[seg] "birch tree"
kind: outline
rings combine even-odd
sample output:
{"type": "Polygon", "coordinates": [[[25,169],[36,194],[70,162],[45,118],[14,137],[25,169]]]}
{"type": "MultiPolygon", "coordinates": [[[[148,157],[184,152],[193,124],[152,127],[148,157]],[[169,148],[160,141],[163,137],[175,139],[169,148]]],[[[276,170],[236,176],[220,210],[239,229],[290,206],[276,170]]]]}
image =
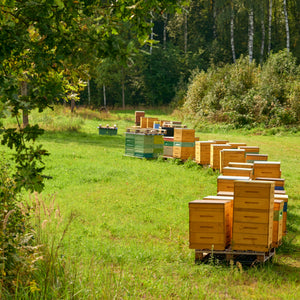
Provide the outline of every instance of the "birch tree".
{"type": "Polygon", "coordinates": [[[269,0],[268,18],[268,54],[270,54],[271,48],[271,41],[272,25],[272,12],[273,0],[269,0]]]}
{"type": "Polygon", "coordinates": [[[286,37],[286,46],[288,53],[290,50],[290,40],[289,23],[288,19],[287,4],[287,0],[283,0],[283,9],[285,21],[286,37]]]}

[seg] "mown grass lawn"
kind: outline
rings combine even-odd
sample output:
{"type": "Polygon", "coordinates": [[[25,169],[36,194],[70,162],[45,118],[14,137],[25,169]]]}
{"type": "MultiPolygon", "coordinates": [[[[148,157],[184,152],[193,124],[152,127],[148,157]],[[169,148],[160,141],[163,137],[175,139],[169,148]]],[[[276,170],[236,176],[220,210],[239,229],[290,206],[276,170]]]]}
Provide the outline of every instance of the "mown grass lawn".
{"type": "MultiPolygon", "coordinates": [[[[289,196],[288,217],[288,226],[289,232],[272,263],[249,268],[233,265],[226,265],[218,262],[196,265],[194,261],[194,251],[188,248],[188,202],[205,196],[216,194],[216,184],[218,173],[190,162],[185,164],[180,164],[175,160],[148,160],[124,157],[125,128],[134,124],[134,111],[112,112],[108,115],[92,115],[86,111],[78,111],[77,117],[72,117],[67,113],[60,110],[51,116],[50,112],[38,121],[37,116],[32,116],[48,130],[39,140],[51,154],[45,161],[47,167],[45,173],[54,178],[47,181],[44,192],[39,196],[47,205],[54,199],[63,218],[62,223],[54,224],[61,218],[53,218],[45,226],[49,242],[59,240],[71,214],[75,217],[72,221],[62,241],[60,252],[60,259],[64,267],[69,288],[62,297],[69,298],[72,294],[79,299],[133,299],[137,298],[158,299],[300,299],[300,137],[296,135],[280,135],[264,136],[235,131],[208,133],[196,132],[201,140],[219,138],[260,146],[260,153],[269,154],[269,160],[281,161],[282,177],[286,179],[286,189],[289,196]],[[118,136],[99,136],[97,127],[100,123],[118,124],[118,136]],[[55,121],[61,118],[61,127],[55,127],[55,121]],[[73,130],[66,130],[71,123],[73,130]]],[[[158,111],[152,111],[152,116],[169,119],[173,117],[158,111]]]]}

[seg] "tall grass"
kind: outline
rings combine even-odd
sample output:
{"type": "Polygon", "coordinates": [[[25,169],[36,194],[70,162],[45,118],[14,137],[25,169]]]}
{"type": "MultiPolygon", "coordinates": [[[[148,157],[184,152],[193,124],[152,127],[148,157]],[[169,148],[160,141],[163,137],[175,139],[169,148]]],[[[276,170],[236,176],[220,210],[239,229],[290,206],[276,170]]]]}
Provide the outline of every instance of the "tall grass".
{"type": "MultiPolygon", "coordinates": [[[[85,116],[94,114],[86,111],[80,117],[81,126],[78,131],[48,130],[40,140],[51,153],[50,157],[46,159],[47,175],[53,176],[52,180],[47,181],[42,197],[46,207],[51,207],[51,217],[47,215],[47,208],[39,222],[48,259],[41,261],[37,271],[37,278],[32,288],[33,292],[28,292],[27,297],[54,297],[64,299],[120,299],[137,298],[158,299],[297,299],[300,295],[300,267],[299,263],[300,235],[299,183],[300,171],[298,159],[300,155],[299,136],[293,135],[261,136],[232,131],[208,133],[196,132],[201,140],[216,138],[226,138],[233,142],[242,141],[250,145],[259,145],[262,153],[269,153],[269,160],[279,160],[282,164],[282,177],[286,179],[286,187],[289,197],[288,234],[272,263],[248,269],[240,265],[227,265],[220,262],[212,261],[206,264],[194,265],[194,251],[188,248],[188,202],[212,194],[216,194],[216,181],[218,174],[210,169],[199,166],[190,161],[184,164],[180,163],[176,160],[148,160],[124,157],[124,129],[134,123],[134,113],[111,112],[107,115],[91,118],[85,116]],[[118,123],[118,135],[109,137],[98,135],[97,127],[100,122],[118,123]],[[55,219],[56,205],[64,219],[59,218],[55,219]],[[55,193],[55,205],[47,195],[55,193]],[[69,222],[71,215],[76,217],[69,222]]],[[[174,117],[153,111],[151,115],[166,119],[173,119],[174,117]]]]}

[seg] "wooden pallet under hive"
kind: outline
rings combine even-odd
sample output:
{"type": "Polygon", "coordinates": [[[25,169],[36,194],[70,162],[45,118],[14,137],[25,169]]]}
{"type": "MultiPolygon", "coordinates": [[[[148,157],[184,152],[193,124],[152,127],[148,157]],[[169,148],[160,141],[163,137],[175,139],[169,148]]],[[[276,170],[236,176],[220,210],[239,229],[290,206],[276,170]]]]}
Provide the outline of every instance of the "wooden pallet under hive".
{"type": "Polygon", "coordinates": [[[236,181],[234,185],[233,225],[232,250],[255,251],[267,252],[272,248],[273,234],[273,218],[274,196],[274,182],[252,181],[236,181]]]}
{"type": "Polygon", "coordinates": [[[189,203],[189,248],[192,249],[224,250],[229,244],[231,239],[232,225],[231,221],[232,219],[232,201],[228,200],[194,200],[189,203]]]}

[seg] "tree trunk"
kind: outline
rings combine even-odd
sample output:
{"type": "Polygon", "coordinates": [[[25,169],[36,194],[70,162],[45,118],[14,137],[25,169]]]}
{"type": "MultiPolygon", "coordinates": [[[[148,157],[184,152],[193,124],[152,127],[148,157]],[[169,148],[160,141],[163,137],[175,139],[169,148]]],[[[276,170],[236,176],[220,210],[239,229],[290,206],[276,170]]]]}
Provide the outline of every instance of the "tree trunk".
{"type": "Polygon", "coordinates": [[[122,106],[124,110],[125,108],[125,81],[124,83],[125,79],[124,72],[124,67],[122,67],[122,106]]]}
{"type": "MultiPolygon", "coordinates": [[[[29,124],[29,120],[28,111],[27,109],[23,109],[22,114],[22,118],[23,128],[27,127],[29,124]]],[[[28,86],[26,81],[22,81],[21,84],[21,95],[22,97],[26,97],[28,94],[28,86]]]]}
{"type": "Polygon", "coordinates": [[[71,113],[73,113],[75,109],[75,101],[73,98],[71,101],[71,113]]]}
{"type": "Polygon", "coordinates": [[[88,80],[87,84],[88,82],[88,105],[90,106],[91,99],[90,86],[90,80],[88,80]]]}
{"type": "Polygon", "coordinates": [[[269,0],[269,13],[268,28],[268,54],[270,54],[271,48],[271,35],[272,19],[272,0],[269,0]]]}
{"type": "Polygon", "coordinates": [[[167,15],[163,15],[164,22],[163,33],[163,49],[166,49],[167,33],[167,23],[168,17],[167,15]]]}
{"type": "Polygon", "coordinates": [[[216,5],[215,0],[212,1],[213,18],[213,38],[216,39],[216,5]]]}
{"type": "Polygon", "coordinates": [[[260,64],[262,64],[264,55],[264,51],[265,39],[265,28],[264,21],[262,18],[261,22],[262,36],[261,48],[260,55],[260,64]]]}
{"type": "Polygon", "coordinates": [[[185,9],[184,16],[184,51],[185,55],[187,53],[188,43],[188,31],[187,16],[187,12],[185,9]]]}
{"type": "Polygon", "coordinates": [[[106,102],[106,88],[104,83],[103,85],[103,95],[104,105],[105,109],[107,105],[106,102]]]}
{"type": "Polygon", "coordinates": [[[253,7],[251,7],[249,11],[249,20],[248,37],[248,44],[249,60],[250,64],[253,60],[253,47],[254,29],[254,16],[253,7]]]}
{"type": "Polygon", "coordinates": [[[289,25],[288,21],[287,4],[287,0],[283,0],[284,14],[285,19],[286,35],[286,44],[287,50],[289,53],[290,47],[290,40],[289,25]]]}
{"type": "Polygon", "coordinates": [[[153,29],[153,16],[151,12],[151,16],[152,16],[150,23],[151,21],[151,31],[150,38],[151,42],[150,47],[150,54],[152,54],[152,42],[154,34],[153,29]]]}
{"type": "Polygon", "coordinates": [[[231,5],[231,11],[230,28],[230,33],[231,47],[233,60],[234,64],[236,61],[236,57],[234,41],[234,11],[233,2],[231,5]]]}

